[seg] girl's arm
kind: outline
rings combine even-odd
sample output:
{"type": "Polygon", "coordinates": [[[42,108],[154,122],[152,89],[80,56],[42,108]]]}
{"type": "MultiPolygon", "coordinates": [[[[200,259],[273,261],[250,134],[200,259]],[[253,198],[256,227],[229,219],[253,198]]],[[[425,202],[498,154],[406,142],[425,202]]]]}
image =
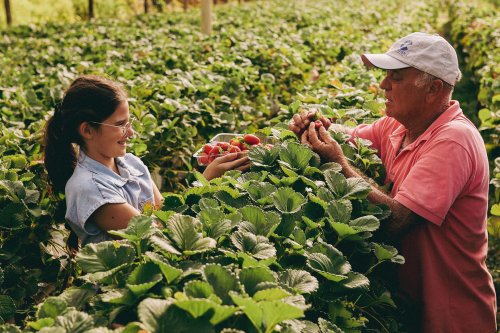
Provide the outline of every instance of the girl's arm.
{"type": "Polygon", "coordinates": [[[128,225],[129,220],[133,217],[141,214],[140,212],[128,203],[109,203],[101,206],[89,217],[89,221],[94,222],[100,229],[104,231],[125,229],[128,225]]]}

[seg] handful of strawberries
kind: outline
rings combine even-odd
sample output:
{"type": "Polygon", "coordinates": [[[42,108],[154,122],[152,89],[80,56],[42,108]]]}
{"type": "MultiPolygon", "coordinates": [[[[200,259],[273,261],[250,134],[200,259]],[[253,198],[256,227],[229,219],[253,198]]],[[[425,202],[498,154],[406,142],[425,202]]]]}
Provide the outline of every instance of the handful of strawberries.
{"type": "MultiPolygon", "coordinates": [[[[230,153],[234,153],[243,152],[248,150],[252,147],[262,145],[260,139],[256,136],[252,134],[247,134],[245,135],[241,135],[231,138],[229,142],[223,141],[213,142],[205,144],[201,150],[195,156],[197,160],[200,165],[206,165],[212,162],[216,158],[230,153]]],[[[271,148],[273,145],[266,145],[267,148],[271,148]]]]}

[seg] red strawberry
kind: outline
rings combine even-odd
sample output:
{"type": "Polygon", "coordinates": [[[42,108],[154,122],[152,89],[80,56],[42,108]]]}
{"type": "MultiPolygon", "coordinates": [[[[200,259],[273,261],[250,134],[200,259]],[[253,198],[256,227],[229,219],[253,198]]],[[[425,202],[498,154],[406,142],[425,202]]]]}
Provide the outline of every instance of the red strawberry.
{"type": "Polygon", "coordinates": [[[240,148],[241,148],[241,143],[240,139],[236,138],[234,138],[230,140],[229,143],[233,146],[240,148]]]}
{"type": "Polygon", "coordinates": [[[252,134],[248,134],[243,137],[244,142],[250,145],[255,145],[259,143],[260,143],[260,139],[256,136],[252,134]]]}
{"type": "Polygon", "coordinates": [[[241,149],[237,146],[230,146],[229,150],[227,150],[231,153],[241,152],[241,149]]]}
{"type": "Polygon", "coordinates": [[[203,152],[202,152],[200,156],[198,158],[198,163],[201,165],[205,165],[209,163],[209,155],[207,153],[203,152]]]}
{"type": "Polygon", "coordinates": [[[226,142],[217,142],[216,145],[220,147],[224,150],[228,150],[230,146],[230,143],[226,142]]]}
{"type": "Polygon", "coordinates": [[[216,146],[214,147],[213,147],[211,151],[209,153],[210,156],[218,157],[223,151],[222,147],[216,146]]]}
{"type": "Polygon", "coordinates": [[[210,144],[205,144],[203,147],[203,152],[207,154],[209,154],[212,149],[214,146],[210,144]]]}

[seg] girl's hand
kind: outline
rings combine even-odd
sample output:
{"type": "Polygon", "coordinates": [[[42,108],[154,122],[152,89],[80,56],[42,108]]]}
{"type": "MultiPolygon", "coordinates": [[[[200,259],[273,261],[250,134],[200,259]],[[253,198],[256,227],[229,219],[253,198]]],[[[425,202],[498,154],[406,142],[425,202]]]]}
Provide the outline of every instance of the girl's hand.
{"type": "Polygon", "coordinates": [[[218,157],[212,162],[208,165],[203,173],[204,177],[209,180],[222,176],[225,172],[231,170],[235,170],[244,171],[249,169],[250,165],[250,161],[246,153],[229,153],[229,154],[218,157]]]}

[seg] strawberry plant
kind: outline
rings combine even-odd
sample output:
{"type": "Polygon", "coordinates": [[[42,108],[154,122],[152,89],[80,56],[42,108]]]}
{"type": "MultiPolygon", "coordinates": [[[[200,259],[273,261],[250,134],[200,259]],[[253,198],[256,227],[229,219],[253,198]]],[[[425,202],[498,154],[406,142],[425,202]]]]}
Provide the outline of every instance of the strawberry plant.
{"type": "Polygon", "coordinates": [[[82,271],[79,286],[70,288],[57,297],[50,297],[38,305],[37,317],[27,325],[41,331],[77,332],[123,326],[126,331],[137,332],[142,329],[151,332],[170,330],[177,332],[302,332],[307,329],[326,333],[330,330],[355,332],[370,328],[387,330],[396,323],[390,315],[395,306],[379,275],[378,266],[388,267],[389,263],[402,264],[404,260],[393,247],[375,241],[374,233],[388,212],[385,207],[372,205],[365,199],[371,188],[363,179],[345,179],[336,163],[323,164],[315,153],[298,143],[282,125],[266,130],[282,142],[271,149],[256,146],[248,152],[253,165],[250,173],[234,171],[208,182],[198,173],[197,185],[179,194],[169,194],[161,211],[154,211],[159,227],[155,227],[150,216],[135,217],[125,230],[110,232],[121,240],[86,245],[75,258],[82,271]]]}

